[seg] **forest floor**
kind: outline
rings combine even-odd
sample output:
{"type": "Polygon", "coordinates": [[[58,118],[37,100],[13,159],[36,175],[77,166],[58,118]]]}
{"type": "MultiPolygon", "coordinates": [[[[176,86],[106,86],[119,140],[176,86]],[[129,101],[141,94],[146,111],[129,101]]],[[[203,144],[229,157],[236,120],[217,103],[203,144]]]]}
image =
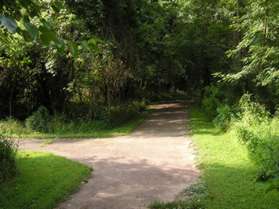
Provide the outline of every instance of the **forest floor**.
{"type": "Polygon", "coordinates": [[[162,201],[172,201],[188,186],[196,182],[200,175],[195,163],[195,152],[190,139],[187,135],[185,126],[187,118],[184,105],[180,103],[172,103],[152,106],[153,111],[143,124],[138,127],[131,135],[126,136],[102,139],[94,139],[63,141],[56,141],[51,144],[44,144],[39,140],[27,140],[21,142],[21,149],[27,150],[44,151],[51,152],[86,164],[94,169],[92,174],[87,183],[82,186],[78,192],[74,194],[66,201],[57,207],[59,209],[90,209],[94,208],[103,209],[145,209],[150,204],[157,200],[162,201]]]}

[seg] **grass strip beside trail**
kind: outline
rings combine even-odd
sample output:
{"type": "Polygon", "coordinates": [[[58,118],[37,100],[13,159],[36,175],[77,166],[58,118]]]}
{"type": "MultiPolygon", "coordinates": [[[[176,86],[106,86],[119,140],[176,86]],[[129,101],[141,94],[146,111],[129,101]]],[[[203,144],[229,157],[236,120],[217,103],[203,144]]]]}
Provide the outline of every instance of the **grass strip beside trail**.
{"type": "Polygon", "coordinates": [[[208,191],[207,198],[203,201],[207,209],[279,209],[279,191],[266,192],[270,185],[267,183],[256,182],[258,168],[249,158],[246,147],[240,143],[232,132],[224,133],[219,131],[199,108],[193,108],[191,111],[191,126],[193,133],[193,139],[198,149],[200,169],[202,170],[202,179],[206,184],[208,191]]]}
{"type": "Polygon", "coordinates": [[[18,175],[12,180],[0,185],[0,209],[53,209],[59,202],[63,200],[75,190],[78,188],[82,181],[84,181],[90,174],[90,169],[82,164],[68,160],[64,158],[45,153],[37,153],[25,152],[23,153],[19,153],[17,157],[18,175]]]}
{"type": "Polygon", "coordinates": [[[201,173],[201,182],[207,190],[201,196],[194,194],[194,198],[187,197],[181,200],[168,203],[162,203],[158,202],[151,205],[150,208],[155,209],[279,209],[279,192],[275,190],[268,192],[270,184],[266,182],[257,182],[258,167],[249,159],[247,148],[238,141],[236,136],[231,132],[225,133],[217,129],[200,108],[192,108],[190,111],[190,124],[192,132],[192,139],[198,151],[198,162],[201,173]]]}
{"type": "Polygon", "coordinates": [[[109,126],[101,121],[81,122],[60,124],[56,125],[54,130],[49,133],[45,133],[33,131],[26,128],[21,122],[13,120],[0,121],[0,134],[11,137],[15,138],[32,139],[36,138],[37,139],[66,139],[89,138],[101,138],[119,136],[127,135],[133,131],[137,127],[142,123],[148,114],[148,111],[135,118],[120,124],[119,125],[109,126]]]}

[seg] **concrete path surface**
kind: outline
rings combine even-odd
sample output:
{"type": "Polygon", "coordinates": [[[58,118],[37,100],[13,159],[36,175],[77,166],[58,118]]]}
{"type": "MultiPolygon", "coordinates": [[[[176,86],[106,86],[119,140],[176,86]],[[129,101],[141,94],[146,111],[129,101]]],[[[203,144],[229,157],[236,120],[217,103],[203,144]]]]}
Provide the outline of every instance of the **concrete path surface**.
{"type": "Polygon", "coordinates": [[[185,106],[180,103],[153,105],[154,110],[144,123],[139,127],[129,136],[101,139],[92,139],[68,141],[61,141],[46,145],[41,144],[40,140],[28,140],[22,142],[21,148],[27,150],[45,151],[54,153],[86,164],[94,169],[92,175],[86,184],[82,185],[79,191],[74,194],[66,201],[58,206],[57,209],[146,209],[150,203],[156,200],[165,201],[172,201],[182,191],[197,180],[199,173],[195,165],[194,158],[194,150],[191,144],[191,140],[187,137],[186,128],[186,119],[185,106]]]}

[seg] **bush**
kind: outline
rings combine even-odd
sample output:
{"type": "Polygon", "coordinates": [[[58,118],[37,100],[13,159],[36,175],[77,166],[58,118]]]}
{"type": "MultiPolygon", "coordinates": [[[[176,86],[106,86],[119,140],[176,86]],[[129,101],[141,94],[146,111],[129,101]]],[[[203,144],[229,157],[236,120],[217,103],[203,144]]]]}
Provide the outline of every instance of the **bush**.
{"type": "Polygon", "coordinates": [[[134,101],[129,104],[113,106],[104,110],[102,114],[98,118],[94,120],[87,118],[74,118],[76,119],[69,118],[64,115],[59,115],[57,114],[51,117],[47,125],[48,129],[48,133],[60,134],[79,133],[91,133],[97,130],[103,130],[123,123],[134,118],[143,111],[144,111],[146,106],[144,101],[134,101]]]}
{"type": "Polygon", "coordinates": [[[4,120],[0,121],[0,135],[12,137],[18,137],[25,134],[27,134],[31,131],[29,131],[25,128],[23,123],[17,120],[10,118],[6,119],[8,120],[4,120]]]}
{"type": "Polygon", "coordinates": [[[16,174],[16,165],[15,158],[17,150],[17,146],[14,140],[8,139],[3,136],[0,135],[0,183],[1,183],[12,177],[16,174]]]}
{"type": "Polygon", "coordinates": [[[29,117],[26,120],[26,127],[32,130],[42,132],[46,132],[49,130],[48,123],[50,119],[50,116],[48,111],[45,107],[41,106],[41,107],[29,117]]]}
{"type": "Polygon", "coordinates": [[[51,118],[48,124],[48,132],[52,133],[56,133],[65,132],[71,130],[75,129],[74,128],[71,122],[67,121],[66,117],[63,115],[59,115],[57,114],[52,117],[51,118]]]}
{"type": "Polygon", "coordinates": [[[83,119],[79,119],[71,120],[73,119],[68,119],[63,115],[54,115],[51,119],[48,125],[49,129],[49,133],[51,133],[61,135],[66,134],[85,133],[91,133],[97,130],[101,129],[105,129],[107,126],[105,122],[106,121],[89,120],[83,119]]]}
{"type": "Polygon", "coordinates": [[[144,101],[135,101],[131,103],[132,108],[134,108],[137,112],[141,113],[139,112],[142,112],[146,110],[146,102],[144,101]]]}
{"type": "Polygon", "coordinates": [[[114,106],[107,109],[105,117],[105,120],[108,124],[113,125],[119,124],[127,121],[131,119],[137,115],[137,111],[134,109],[130,107],[132,106],[128,106],[124,105],[126,106],[114,106]]]}
{"type": "Polygon", "coordinates": [[[109,124],[111,125],[120,124],[127,121],[132,119],[139,115],[142,111],[144,111],[146,107],[145,102],[132,102],[132,103],[124,105],[113,106],[107,109],[105,116],[105,121],[109,124]]]}
{"type": "Polygon", "coordinates": [[[274,128],[276,121],[270,117],[270,114],[265,110],[264,106],[252,101],[251,95],[245,94],[240,101],[240,110],[239,119],[236,121],[234,126],[238,137],[248,148],[251,159],[255,161],[261,168],[261,172],[259,178],[265,180],[270,178],[279,176],[279,141],[278,126],[274,128]]]}
{"type": "Polygon", "coordinates": [[[217,108],[217,115],[213,121],[216,127],[223,129],[221,130],[227,130],[229,128],[231,121],[231,120],[233,116],[233,112],[232,108],[228,105],[221,105],[221,106],[217,108]]]}
{"type": "Polygon", "coordinates": [[[217,113],[217,109],[221,104],[219,97],[220,97],[220,89],[217,87],[212,85],[210,86],[205,87],[204,93],[202,101],[202,106],[206,113],[211,117],[215,117],[217,113]]]}

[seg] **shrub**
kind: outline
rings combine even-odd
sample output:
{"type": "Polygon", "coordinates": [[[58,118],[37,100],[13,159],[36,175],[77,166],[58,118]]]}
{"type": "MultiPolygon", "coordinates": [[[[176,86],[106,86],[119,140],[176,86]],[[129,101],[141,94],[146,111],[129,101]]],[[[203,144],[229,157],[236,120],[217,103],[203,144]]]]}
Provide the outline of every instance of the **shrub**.
{"type": "Polygon", "coordinates": [[[275,131],[273,127],[275,123],[271,118],[269,113],[265,110],[264,106],[252,101],[251,95],[245,94],[240,101],[240,110],[239,119],[236,121],[234,126],[238,137],[242,143],[246,144],[251,158],[261,167],[261,172],[259,178],[263,180],[269,179],[270,177],[274,177],[279,176],[279,137],[278,132],[275,131]]]}
{"type": "Polygon", "coordinates": [[[232,108],[228,105],[222,105],[217,108],[217,115],[213,121],[216,127],[223,129],[221,130],[227,130],[229,128],[231,121],[231,120],[233,116],[233,112],[232,108]]]}
{"type": "Polygon", "coordinates": [[[66,131],[74,129],[72,123],[67,121],[65,116],[61,114],[62,115],[55,114],[49,121],[47,125],[48,129],[48,132],[55,133],[66,132],[66,131]]]}
{"type": "Polygon", "coordinates": [[[32,130],[37,131],[43,132],[47,132],[49,128],[48,125],[49,119],[50,121],[50,116],[48,111],[45,107],[41,106],[41,107],[29,117],[26,120],[26,127],[32,130]]]}
{"type": "Polygon", "coordinates": [[[120,105],[114,106],[111,107],[106,110],[105,119],[105,120],[108,124],[113,125],[125,122],[134,118],[138,115],[143,111],[144,111],[146,106],[145,103],[146,102],[132,102],[132,103],[124,105],[120,105]]]}
{"type": "Polygon", "coordinates": [[[105,119],[108,124],[113,125],[117,124],[122,123],[131,119],[135,116],[136,116],[137,112],[137,111],[130,106],[124,105],[126,106],[122,106],[118,105],[120,106],[115,106],[108,108],[106,112],[105,119]]]}
{"type": "Polygon", "coordinates": [[[3,136],[0,135],[0,183],[1,183],[12,177],[16,174],[16,165],[15,158],[17,150],[17,146],[14,140],[8,139],[3,136]]]}
{"type": "Polygon", "coordinates": [[[10,118],[6,119],[8,120],[4,120],[0,121],[0,135],[12,137],[18,137],[25,134],[28,134],[29,132],[24,126],[24,124],[17,120],[10,118]]]}
{"type": "Polygon", "coordinates": [[[137,112],[141,113],[139,112],[142,112],[146,110],[146,102],[144,101],[135,101],[131,103],[132,108],[134,108],[137,112]]]}
{"type": "Polygon", "coordinates": [[[218,87],[212,85],[210,86],[205,87],[204,93],[202,101],[202,106],[206,113],[211,117],[215,117],[217,113],[217,109],[221,104],[219,97],[220,97],[220,91],[218,87]]]}
{"type": "Polygon", "coordinates": [[[105,122],[106,121],[89,120],[83,119],[79,119],[71,120],[73,119],[68,119],[63,115],[54,115],[51,119],[48,125],[50,134],[51,133],[58,134],[67,134],[72,133],[70,134],[81,133],[91,133],[99,129],[105,129],[107,126],[105,122]]]}

